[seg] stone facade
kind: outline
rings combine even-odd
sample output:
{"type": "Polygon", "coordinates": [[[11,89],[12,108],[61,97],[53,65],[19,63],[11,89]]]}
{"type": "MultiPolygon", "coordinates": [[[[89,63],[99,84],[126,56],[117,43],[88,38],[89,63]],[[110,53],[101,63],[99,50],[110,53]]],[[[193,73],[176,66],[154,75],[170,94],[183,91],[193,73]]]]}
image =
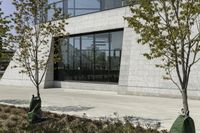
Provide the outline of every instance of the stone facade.
{"type": "MultiPolygon", "coordinates": [[[[129,28],[127,23],[123,17],[130,14],[128,6],[120,8],[99,12],[73,17],[68,19],[68,25],[66,25],[66,31],[71,35],[86,33],[119,29],[124,29],[121,63],[120,68],[119,84],[107,84],[91,83],[87,82],[83,83],[77,82],[63,82],[53,81],[53,60],[49,64],[49,68],[44,79],[42,86],[46,88],[55,87],[59,87],[73,89],[89,89],[107,91],[115,91],[121,94],[147,95],[160,96],[175,97],[179,97],[180,93],[174,84],[170,81],[163,80],[162,77],[165,71],[155,68],[155,64],[160,61],[157,60],[149,61],[143,56],[144,51],[148,51],[147,47],[139,45],[137,42],[138,35],[132,30],[134,29],[129,28]]],[[[15,85],[32,86],[32,85],[29,79],[26,75],[18,73],[19,69],[11,69],[11,66],[16,63],[12,60],[1,80],[0,84],[9,85],[15,85]]],[[[191,74],[190,82],[189,87],[189,95],[193,98],[200,99],[200,85],[198,82],[200,79],[200,65],[197,64],[193,70],[191,74]]],[[[53,58],[53,47],[51,51],[51,58],[53,58]]],[[[48,44],[54,46],[53,45],[53,41],[48,44]]]]}

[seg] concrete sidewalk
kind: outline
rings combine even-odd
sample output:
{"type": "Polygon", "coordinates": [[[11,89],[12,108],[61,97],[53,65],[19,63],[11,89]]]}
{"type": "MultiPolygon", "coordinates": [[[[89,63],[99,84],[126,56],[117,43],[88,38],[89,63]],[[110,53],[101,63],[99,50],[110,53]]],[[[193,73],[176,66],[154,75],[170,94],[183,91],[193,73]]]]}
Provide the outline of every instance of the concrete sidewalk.
{"type": "MultiPolygon", "coordinates": [[[[148,120],[157,121],[161,122],[161,127],[165,129],[169,129],[171,125],[176,118],[179,114],[180,110],[182,107],[182,99],[175,99],[155,97],[133,96],[122,95],[118,95],[114,92],[95,91],[87,90],[77,90],[61,89],[56,89],[41,89],[42,105],[45,110],[55,111],[57,112],[71,114],[81,116],[85,113],[89,117],[93,118],[107,116],[113,116],[114,111],[118,113],[119,117],[128,116],[133,116],[144,120],[148,120]]],[[[0,103],[8,103],[17,105],[28,106],[30,98],[37,91],[33,88],[13,87],[4,86],[0,86],[0,103]]],[[[195,122],[197,133],[200,133],[200,100],[189,100],[190,109],[190,113],[191,117],[195,120],[195,122]]]]}

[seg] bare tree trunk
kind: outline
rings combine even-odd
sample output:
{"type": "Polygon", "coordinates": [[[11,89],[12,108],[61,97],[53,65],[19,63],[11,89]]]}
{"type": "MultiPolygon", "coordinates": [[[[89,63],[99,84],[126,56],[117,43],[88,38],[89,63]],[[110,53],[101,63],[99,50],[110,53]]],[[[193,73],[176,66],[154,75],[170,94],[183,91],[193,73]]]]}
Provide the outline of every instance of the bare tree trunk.
{"type": "Polygon", "coordinates": [[[2,51],[3,47],[2,44],[3,46],[3,44],[1,36],[0,39],[0,60],[2,58],[2,54],[3,50],[2,51]]]}
{"type": "Polygon", "coordinates": [[[37,97],[40,97],[40,93],[39,86],[37,83],[37,97]]]}
{"type": "Polygon", "coordinates": [[[187,89],[185,89],[182,91],[182,95],[183,107],[183,111],[185,112],[183,112],[186,118],[187,117],[189,116],[189,111],[188,102],[187,89]]]}
{"type": "Polygon", "coordinates": [[[37,46],[36,51],[35,64],[35,70],[36,68],[35,73],[36,84],[37,92],[37,96],[40,97],[39,86],[39,73],[38,60],[38,50],[37,41],[36,44],[36,48],[37,46]]]}
{"type": "MultiPolygon", "coordinates": [[[[39,72],[38,68],[39,70],[38,65],[38,61],[36,61],[35,65],[36,64],[35,76],[36,78],[36,84],[37,92],[37,96],[40,97],[39,86],[39,72]]],[[[37,55],[36,58],[37,59],[37,55]]]]}

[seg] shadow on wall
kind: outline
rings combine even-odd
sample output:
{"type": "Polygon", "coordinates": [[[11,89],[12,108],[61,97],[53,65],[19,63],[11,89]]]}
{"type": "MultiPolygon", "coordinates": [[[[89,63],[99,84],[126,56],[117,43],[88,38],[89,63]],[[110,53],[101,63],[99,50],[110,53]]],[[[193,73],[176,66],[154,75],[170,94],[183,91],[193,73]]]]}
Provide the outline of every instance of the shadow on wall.
{"type": "Polygon", "coordinates": [[[2,71],[0,71],[0,81],[2,77],[4,72],[2,71]]]}
{"type": "Polygon", "coordinates": [[[62,87],[60,87],[54,86],[54,39],[52,39],[51,48],[50,47],[50,51],[49,55],[50,53],[49,59],[50,57],[49,62],[47,68],[46,76],[43,78],[45,78],[44,81],[44,88],[57,88],[55,87],[60,88],[62,87]]]}

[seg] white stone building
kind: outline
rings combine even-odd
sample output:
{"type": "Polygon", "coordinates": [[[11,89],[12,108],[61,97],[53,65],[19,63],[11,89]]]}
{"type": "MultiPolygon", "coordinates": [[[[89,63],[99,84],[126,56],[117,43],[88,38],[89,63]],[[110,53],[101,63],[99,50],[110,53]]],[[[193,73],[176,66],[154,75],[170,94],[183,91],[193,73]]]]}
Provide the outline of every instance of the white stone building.
{"type": "MultiPolygon", "coordinates": [[[[180,96],[180,92],[172,82],[163,80],[162,76],[165,72],[155,67],[156,61],[148,61],[142,54],[149,49],[138,44],[137,41],[138,35],[130,28],[129,28],[127,23],[123,17],[130,15],[129,7],[126,4],[125,0],[50,0],[48,4],[58,7],[62,7],[64,15],[69,14],[72,16],[68,19],[68,25],[66,25],[66,31],[70,33],[70,38],[60,39],[60,44],[53,44],[54,37],[48,45],[60,45],[62,60],[60,63],[54,63],[51,61],[49,65],[49,69],[43,82],[44,88],[48,88],[53,87],[57,88],[82,89],[86,89],[106,91],[115,91],[121,94],[149,95],[158,96],[164,96],[175,97],[180,96]]],[[[28,77],[23,74],[19,74],[17,69],[11,69],[11,67],[15,62],[12,61],[8,67],[0,82],[1,84],[8,85],[30,86],[32,85],[28,77]]],[[[199,65],[196,65],[191,74],[189,89],[189,94],[192,98],[196,98],[200,99],[200,74],[200,69],[199,65]]],[[[50,9],[48,15],[48,20],[51,20],[52,11],[50,9]]],[[[52,50],[50,54],[53,55],[54,51],[52,50]]]]}

